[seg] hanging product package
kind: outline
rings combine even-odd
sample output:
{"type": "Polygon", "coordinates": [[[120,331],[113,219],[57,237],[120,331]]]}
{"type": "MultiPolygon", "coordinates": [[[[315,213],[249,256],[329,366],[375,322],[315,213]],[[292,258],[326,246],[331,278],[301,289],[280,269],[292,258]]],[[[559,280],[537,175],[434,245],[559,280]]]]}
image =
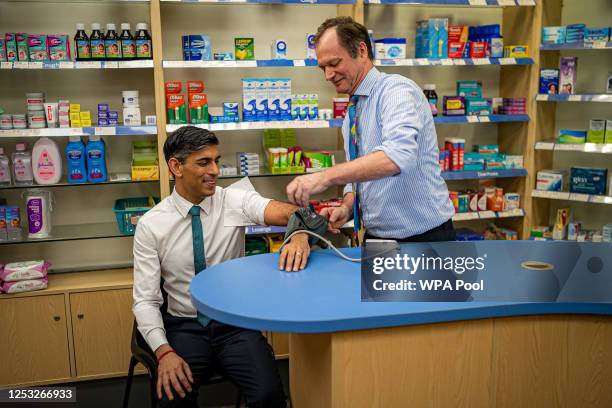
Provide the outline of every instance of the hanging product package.
{"type": "Polygon", "coordinates": [[[26,205],[28,232],[28,239],[38,239],[47,238],[51,235],[52,227],[51,221],[52,203],[52,193],[47,190],[32,189],[24,192],[23,195],[26,205]]]}

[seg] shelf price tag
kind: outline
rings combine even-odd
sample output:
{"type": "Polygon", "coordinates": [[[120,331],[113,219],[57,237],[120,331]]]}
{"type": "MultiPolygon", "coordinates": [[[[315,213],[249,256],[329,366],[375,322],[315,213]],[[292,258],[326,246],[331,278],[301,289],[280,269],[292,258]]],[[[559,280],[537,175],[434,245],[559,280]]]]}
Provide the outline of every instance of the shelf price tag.
{"type": "Polygon", "coordinates": [[[257,62],[254,60],[250,61],[236,61],[236,66],[243,67],[257,67],[257,62]]]}
{"type": "Polygon", "coordinates": [[[535,149],[538,150],[553,150],[555,146],[555,144],[551,142],[537,142],[535,146],[535,149]]]}
{"type": "Polygon", "coordinates": [[[28,62],[24,62],[18,61],[13,63],[14,69],[29,69],[29,65],[28,62]]]}
{"type": "Polygon", "coordinates": [[[73,69],[75,65],[75,63],[71,61],[62,61],[60,62],[59,63],[59,69],[73,69]]]}
{"type": "Polygon", "coordinates": [[[490,59],[488,58],[473,58],[472,60],[474,65],[490,65],[490,59]]]}
{"type": "Polygon", "coordinates": [[[103,68],[108,69],[117,69],[119,66],[119,62],[115,61],[104,61],[103,64],[103,68]]]}
{"type": "Polygon", "coordinates": [[[516,65],[517,62],[515,58],[500,58],[498,62],[502,65],[516,65]]]}
{"type": "Polygon", "coordinates": [[[467,63],[465,59],[455,59],[454,61],[454,65],[464,66],[468,64],[467,63]]]}
{"type": "Polygon", "coordinates": [[[466,116],[466,119],[468,123],[478,123],[479,121],[479,120],[478,116],[466,116]]]}
{"type": "Polygon", "coordinates": [[[306,65],[305,60],[294,60],[293,63],[294,66],[297,67],[305,67],[306,65]]]}
{"type": "Polygon", "coordinates": [[[483,123],[487,123],[490,122],[490,117],[488,116],[480,116],[479,118],[479,122],[483,123]]]}
{"type": "Polygon", "coordinates": [[[574,193],[570,193],[569,196],[569,200],[574,201],[585,202],[589,202],[590,195],[586,194],[574,193]]]}
{"type": "Polygon", "coordinates": [[[77,61],[75,64],[75,68],[78,69],[94,69],[101,68],[102,64],[102,62],[98,61],[77,61]]]}
{"type": "Polygon", "coordinates": [[[612,197],[610,196],[602,196],[592,195],[594,196],[590,196],[590,202],[604,204],[612,204],[612,197]]]}
{"type": "Polygon", "coordinates": [[[416,65],[421,66],[423,66],[432,65],[428,59],[426,58],[419,58],[414,61],[416,61],[416,65]]]}
{"type": "Polygon", "coordinates": [[[0,62],[0,69],[13,69],[13,63],[11,62],[0,62]]]}
{"type": "Polygon", "coordinates": [[[581,101],[582,99],[581,95],[569,95],[568,100],[571,101],[581,101]]]}
{"type": "Polygon", "coordinates": [[[496,213],[493,211],[479,211],[478,214],[480,219],[491,219],[496,217],[496,213]]]}
{"type": "Polygon", "coordinates": [[[95,135],[106,136],[113,136],[117,134],[116,128],[114,127],[95,127],[94,129],[94,133],[95,135]]]}
{"type": "Polygon", "coordinates": [[[498,0],[498,4],[501,6],[515,6],[516,4],[514,0],[498,0]]]}
{"type": "Polygon", "coordinates": [[[535,1],[533,0],[517,0],[517,4],[520,6],[535,6],[535,1]]]}
{"type": "Polygon", "coordinates": [[[487,4],[486,0],[469,0],[469,4],[472,6],[486,6],[487,4]]]}
{"type": "Polygon", "coordinates": [[[446,66],[450,66],[454,65],[453,59],[448,59],[449,58],[445,59],[441,59],[441,65],[446,66]]]}

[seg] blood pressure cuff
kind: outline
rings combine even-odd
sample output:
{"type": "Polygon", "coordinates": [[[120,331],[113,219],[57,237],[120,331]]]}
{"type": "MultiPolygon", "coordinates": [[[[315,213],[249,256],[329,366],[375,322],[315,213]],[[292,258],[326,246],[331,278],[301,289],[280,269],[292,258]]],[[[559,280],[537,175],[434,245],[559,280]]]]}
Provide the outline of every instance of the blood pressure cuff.
{"type": "MultiPolygon", "coordinates": [[[[306,230],[322,235],[327,232],[328,220],[324,217],[318,214],[310,207],[306,208],[301,208],[294,212],[289,219],[285,236],[285,239],[295,231],[306,230]]],[[[312,245],[317,242],[318,238],[309,235],[309,244],[312,245]]]]}

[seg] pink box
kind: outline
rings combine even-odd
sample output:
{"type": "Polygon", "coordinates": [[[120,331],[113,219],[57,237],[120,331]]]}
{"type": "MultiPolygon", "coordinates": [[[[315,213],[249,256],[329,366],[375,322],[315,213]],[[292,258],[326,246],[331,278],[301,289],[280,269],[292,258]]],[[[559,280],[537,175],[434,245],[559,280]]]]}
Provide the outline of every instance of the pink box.
{"type": "Polygon", "coordinates": [[[577,57],[560,57],[560,66],[559,89],[559,94],[574,94],[575,90],[577,71],[577,57]]]}
{"type": "Polygon", "coordinates": [[[70,41],[68,35],[57,34],[59,35],[47,35],[47,49],[48,55],[50,60],[55,61],[71,61],[70,46],[70,41]]]}
{"type": "Polygon", "coordinates": [[[29,34],[28,39],[29,57],[30,61],[48,61],[49,59],[47,48],[47,36],[42,34],[29,34]]]}

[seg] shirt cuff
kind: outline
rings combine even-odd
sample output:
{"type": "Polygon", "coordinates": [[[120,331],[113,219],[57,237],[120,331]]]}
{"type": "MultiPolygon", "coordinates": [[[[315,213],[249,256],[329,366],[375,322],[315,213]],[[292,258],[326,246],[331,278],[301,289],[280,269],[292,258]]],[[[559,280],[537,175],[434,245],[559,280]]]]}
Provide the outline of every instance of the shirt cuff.
{"type": "Polygon", "coordinates": [[[352,185],[352,184],[348,183],[350,184],[346,184],[343,191],[343,196],[349,193],[353,192],[352,185]]]}
{"type": "Polygon", "coordinates": [[[159,347],[164,344],[168,344],[168,342],[165,334],[165,330],[161,328],[156,328],[151,330],[146,337],[146,341],[154,353],[159,347]]]}

